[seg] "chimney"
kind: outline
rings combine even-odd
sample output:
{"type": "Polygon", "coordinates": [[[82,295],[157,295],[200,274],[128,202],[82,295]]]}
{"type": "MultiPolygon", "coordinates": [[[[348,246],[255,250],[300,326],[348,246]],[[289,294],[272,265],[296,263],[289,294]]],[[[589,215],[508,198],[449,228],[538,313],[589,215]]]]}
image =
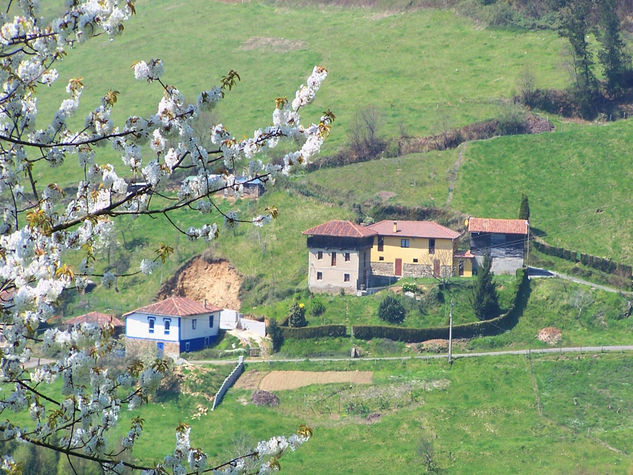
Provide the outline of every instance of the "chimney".
{"type": "Polygon", "coordinates": [[[393,224],[393,231],[395,234],[398,230],[397,229],[397,221],[394,221],[393,224]]]}
{"type": "Polygon", "coordinates": [[[203,304],[204,308],[207,308],[207,302],[206,297],[203,301],[203,304]]]}

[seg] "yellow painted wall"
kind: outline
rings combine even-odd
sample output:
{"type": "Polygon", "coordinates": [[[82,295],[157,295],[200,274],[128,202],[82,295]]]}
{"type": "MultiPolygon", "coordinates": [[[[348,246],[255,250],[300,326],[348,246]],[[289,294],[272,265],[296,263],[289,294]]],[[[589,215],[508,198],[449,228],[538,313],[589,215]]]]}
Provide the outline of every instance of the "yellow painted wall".
{"type": "Polygon", "coordinates": [[[435,254],[429,254],[428,249],[428,239],[407,237],[384,236],[384,247],[382,252],[378,252],[378,237],[374,237],[374,243],[371,249],[371,262],[377,262],[394,263],[396,259],[401,258],[403,263],[413,263],[414,258],[418,259],[417,264],[433,265],[434,260],[440,260],[440,265],[445,266],[453,266],[453,258],[454,244],[452,240],[448,239],[435,239],[435,254]],[[401,247],[401,239],[409,239],[409,247],[405,248],[401,247]],[[378,258],[384,257],[383,262],[378,258]]]}
{"type": "Polygon", "coordinates": [[[459,260],[463,261],[464,269],[463,267],[464,271],[461,277],[472,277],[473,273],[473,259],[464,258],[460,258],[456,257],[453,269],[453,275],[459,276],[459,260]]]}

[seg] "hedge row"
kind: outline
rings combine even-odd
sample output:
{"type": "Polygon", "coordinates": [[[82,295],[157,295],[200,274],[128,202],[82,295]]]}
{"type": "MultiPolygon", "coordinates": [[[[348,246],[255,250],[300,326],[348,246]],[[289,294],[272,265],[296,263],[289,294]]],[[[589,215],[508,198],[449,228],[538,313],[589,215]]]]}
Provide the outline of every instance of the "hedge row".
{"type": "Polygon", "coordinates": [[[550,245],[535,239],[533,242],[535,248],[542,253],[554,256],[573,262],[580,262],[585,265],[609,274],[616,275],[630,279],[633,275],[633,270],[631,266],[618,263],[611,260],[602,258],[595,256],[550,245]]]}
{"type": "MultiPolygon", "coordinates": [[[[479,336],[488,336],[498,334],[511,329],[517,322],[525,307],[529,294],[529,281],[525,269],[520,269],[517,273],[517,290],[512,308],[504,315],[488,320],[453,326],[453,338],[471,338],[479,336]]],[[[408,342],[419,342],[432,339],[448,339],[450,327],[415,328],[375,325],[356,325],[352,327],[354,338],[368,340],[375,338],[387,338],[393,340],[408,342]]]]}
{"type": "Polygon", "coordinates": [[[280,327],[284,338],[296,338],[301,339],[323,337],[345,337],[347,333],[345,325],[325,325],[321,326],[311,326],[295,328],[296,327],[280,327]]]}

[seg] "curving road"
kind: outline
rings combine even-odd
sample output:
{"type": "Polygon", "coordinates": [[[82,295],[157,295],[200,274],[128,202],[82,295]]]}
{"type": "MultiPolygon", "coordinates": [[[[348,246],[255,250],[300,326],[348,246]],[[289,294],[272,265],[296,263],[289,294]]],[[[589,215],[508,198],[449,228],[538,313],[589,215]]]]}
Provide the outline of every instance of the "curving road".
{"type": "MultiPolygon", "coordinates": [[[[487,352],[455,353],[452,355],[453,359],[494,356],[543,354],[586,353],[594,354],[612,352],[633,352],[633,345],[621,345],[619,346],[597,346],[575,347],[546,348],[487,352]]],[[[432,355],[421,355],[411,356],[343,358],[324,357],[306,358],[270,359],[262,359],[246,358],[243,363],[250,364],[255,364],[262,363],[269,364],[279,362],[315,362],[380,361],[422,360],[439,359],[447,359],[447,354],[434,354],[432,355]]],[[[187,363],[199,365],[208,364],[235,364],[235,360],[187,360],[187,363]]]]}

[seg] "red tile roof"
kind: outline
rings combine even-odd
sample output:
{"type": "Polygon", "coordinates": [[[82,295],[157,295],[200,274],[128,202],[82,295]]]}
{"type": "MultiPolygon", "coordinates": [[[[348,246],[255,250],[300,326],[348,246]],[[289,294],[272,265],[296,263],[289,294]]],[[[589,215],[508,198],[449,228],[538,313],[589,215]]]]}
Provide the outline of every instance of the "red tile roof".
{"type": "Polygon", "coordinates": [[[515,219],[503,219],[481,218],[476,218],[470,217],[468,223],[468,232],[475,232],[497,233],[510,234],[518,234],[527,235],[529,225],[527,220],[515,219]]]}
{"type": "Polygon", "coordinates": [[[303,231],[303,235],[313,235],[326,236],[341,237],[362,238],[376,235],[376,232],[370,229],[370,226],[363,226],[355,224],[348,220],[333,220],[303,231]]]}
{"type": "Polygon", "coordinates": [[[472,251],[468,250],[466,251],[459,251],[453,255],[455,256],[453,257],[460,258],[475,258],[475,255],[470,252],[472,251]]]}
{"type": "Polygon", "coordinates": [[[112,315],[102,313],[93,311],[86,314],[75,317],[64,322],[63,323],[67,325],[72,325],[84,323],[89,323],[94,324],[99,326],[103,326],[109,323],[116,327],[119,326],[125,326],[124,322],[117,318],[112,315]]]}
{"type": "Polygon", "coordinates": [[[384,220],[367,227],[376,231],[378,235],[387,236],[417,237],[447,239],[457,239],[461,234],[448,228],[431,221],[406,221],[384,220]],[[396,223],[396,230],[394,233],[394,223],[396,223]]]}
{"type": "Polygon", "coordinates": [[[123,315],[126,316],[135,313],[143,313],[170,316],[184,316],[195,315],[213,312],[222,310],[221,308],[209,305],[206,306],[199,302],[183,297],[171,297],[137,309],[123,315]]]}

